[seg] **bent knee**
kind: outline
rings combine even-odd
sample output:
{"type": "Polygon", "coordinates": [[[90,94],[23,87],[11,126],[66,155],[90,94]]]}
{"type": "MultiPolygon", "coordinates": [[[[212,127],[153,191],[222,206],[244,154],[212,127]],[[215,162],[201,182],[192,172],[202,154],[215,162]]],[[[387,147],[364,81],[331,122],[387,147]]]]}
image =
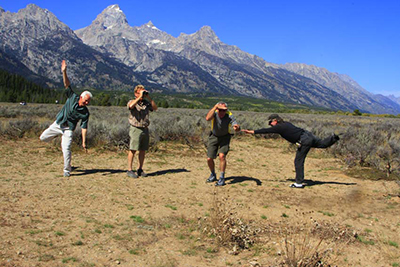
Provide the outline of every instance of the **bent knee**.
{"type": "Polygon", "coordinates": [[[40,141],[41,141],[47,142],[51,139],[43,135],[42,135],[39,137],[40,141]]]}

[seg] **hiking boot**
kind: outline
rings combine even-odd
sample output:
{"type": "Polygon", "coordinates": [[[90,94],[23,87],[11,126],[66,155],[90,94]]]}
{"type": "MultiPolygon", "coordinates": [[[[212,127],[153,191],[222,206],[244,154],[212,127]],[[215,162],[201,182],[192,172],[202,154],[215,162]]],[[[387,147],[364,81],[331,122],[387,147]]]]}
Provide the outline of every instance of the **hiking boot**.
{"type": "Polygon", "coordinates": [[[215,175],[211,174],[210,173],[210,177],[205,181],[208,183],[213,182],[217,180],[215,175]]]}
{"type": "Polygon", "coordinates": [[[146,177],[147,177],[147,173],[145,173],[142,169],[138,169],[137,172],[137,176],[146,177]]]}
{"type": "Polygon", "coordinates": [[[71,173],[70,175],[70,172],[65,171],[63,175],[65,177],[70,177],[71,173]]]}
{"type": "Polygon", "coordinates": [[[138,178],[138,175],[134,172],[131,170],[129,171],[127,171],[127,176],[133,178],[138,178]]]}
{"type": "Polygon", "coordinates": [[[225,184],[225,178],[223,178],[221,177],[215,185],[216,186],[224,186],[225,184]]]}
{"type": "Polygon", "coordinates": [[[304,185],[300,184],[294,184],[296,183],[292,184],[289,186],[292,188],[304,188],[304,185]]]}

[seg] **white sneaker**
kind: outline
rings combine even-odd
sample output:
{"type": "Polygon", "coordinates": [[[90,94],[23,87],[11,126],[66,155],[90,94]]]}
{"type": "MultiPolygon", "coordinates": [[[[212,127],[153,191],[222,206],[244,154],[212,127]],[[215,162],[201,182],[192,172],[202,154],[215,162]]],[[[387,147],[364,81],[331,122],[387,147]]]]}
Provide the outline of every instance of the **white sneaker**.
{"type": "Polygon", "coordinates": [[[304,188],[304,186],[305,185],[301,184],[293,183],[295,184],[291,184],[290,187],[293,188],[304,188]]]}

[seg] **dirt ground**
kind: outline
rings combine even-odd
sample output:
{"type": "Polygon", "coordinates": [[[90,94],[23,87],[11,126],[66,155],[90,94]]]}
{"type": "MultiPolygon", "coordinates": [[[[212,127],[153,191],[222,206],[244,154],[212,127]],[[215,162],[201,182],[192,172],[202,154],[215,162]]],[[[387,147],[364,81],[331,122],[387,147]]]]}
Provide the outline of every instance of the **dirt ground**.
{"type": "Polygon", "coordinates": [[[127,155],[125,151],[106,151],[91,149],[87,154],[77,149],[73,152],[73,165],[75,169],[69,179],[62,176],[62,154],[56,140],[53,144],[42,143],[35,139],[1,140],[0,153],[0,266],[279,266],[289,255],[284,240],[300,249],[309,245],[322,253],[331,253],[324,266],[330,262],[333,266],[400,266],[400,248],[399,186],[395,181],[357,179],[347,176],[345,166],[337,159],[331,158],[322,150],[312,150],[306,162],[306,178],[309,185],[303,189],[288,188],[294,179],[293,153],[285,142],[243,137],[233,139],[228,161],[226,186],[217,188],[204,182],[209,175],[204,147],[168,142],[158,144],[156,150],[147,154],[144,170],[150,175],[145,178],[133,179],[126,176],[127,155]],[[248,229],[249,237],[253,242],[249,248],[220,244],[218,238],[209,231],[211,221],[225,223],[214,212],[216,208],[223,210],[234,220],[238,219],[248,229]],[[320,239],[323,243],[318,247],[312,242],[320,239]]]}

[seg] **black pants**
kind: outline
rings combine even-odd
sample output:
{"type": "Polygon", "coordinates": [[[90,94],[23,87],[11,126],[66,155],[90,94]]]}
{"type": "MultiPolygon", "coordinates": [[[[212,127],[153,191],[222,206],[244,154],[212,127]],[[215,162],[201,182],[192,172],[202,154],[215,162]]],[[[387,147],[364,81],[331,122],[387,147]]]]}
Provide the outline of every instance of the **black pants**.
{"type": "Polygon", "coordinates": [[[299,184],[303,183],[304,179],[304,165],[306,157],[311,148],[328,148],[338,141],[333,135],[324,139],[320,139],[316,137],[311,133],[306,130],[301,136],[299,142],[302,145],[297,149],[296,156],[294,162],[296,174],[295,182],[299,184]]]}

